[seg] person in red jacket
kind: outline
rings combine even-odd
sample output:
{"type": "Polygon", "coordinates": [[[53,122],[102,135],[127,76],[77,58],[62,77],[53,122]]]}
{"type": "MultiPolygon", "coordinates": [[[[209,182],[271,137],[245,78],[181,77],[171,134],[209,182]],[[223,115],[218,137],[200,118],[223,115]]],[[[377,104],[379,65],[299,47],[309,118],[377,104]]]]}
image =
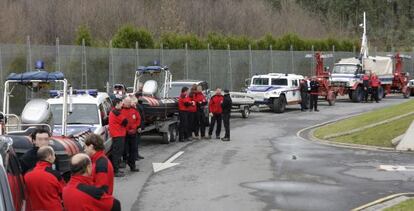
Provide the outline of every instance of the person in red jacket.
{"type": "Polygon", "coordinates": [[[72,174],[71,178],[66,187],[63,188],[63,203],[66,211],[120,211],[121,207],[120,202],[111,195],[108,194],[103,190],[94,186],[92,176],[92,163],[88,155],[80,153],[73,156],[71,160],[71,168],[72,174]]]}
{"type": "Polygon", "coordinates": [[[372,92],[371,95],[371,101],[374,100],[377,102],[375,103],[379,103],[378,89],[380,85],[380,81],[375,73],[374,72],[371,76],[370,83],[372,84],[370,84],[372,92]]]}
{"type": "Polygon", "coordinates": [[[109,115],[109,133],[112,138],[111,153],[111,158],[112,164],[114,168],[115,177],[123,177],[124,173],[119,170],[121,157],[122,157],[124,149],[124,141],[126,133],[126,126],[128,125],[128,121],[126,116],[122,111],[123,104],[121,99],[115,98],[113,101],[113,108],[109,115]]]}
{"type": "Polygon", "coordinates": [[[128,124],[126,130],[125,144],[124,157],[124,162],[126,162],[130,168],[131,172],[138,172],[139,170],[136,166],[135,162],[137,158],[137,130],[141,123],[141,118],[139,113],[136,109],[131,107],[132,100],[130,96],[129,96],[124,99],[123,105],[123,109],[122,109],[126,116],[128,120],[128,124]]]}
{"type": "Polygon", "coordinates": [[[220,139],[220,135],[222,122],[222,105],[224,97],[223,96],[220,88],[217,88],[214,96],[210,98],[209,105],[209,111],[211,118],[211,120],[208,134],[209,134],[208,138],[211,139],[211,138],[215,124],[217,123],[216,132],[215,130],[216,138],[216,139],[220,139]]]}
{"type": "Polygon", "coordinates": [[[39,160],[33,170],[29,171],[24,177],[25,182],[27,189],[31,210],[62,210],[62,190],[64,186],[64,181],[59,172],[54,170],[52,166],[55,160],[55,153],[52,147],[48,146],[43,146],[38,149],[37,154],[39,160]]]}
{"type": "Polygon", "coordinates": [[[195,105],[195,102],[191,100],[189,96],[188,95],[188,87],[183,87],[181,91],[181,94],[178,101],[179,113],[179,140],[180,142],[189,141],[190,136],[191,132],[189,124],[189,107],[195,105]]]}
{"type": "Polygon", "coordinates": [[[198,137],[200,134],[200,138],[205,138],[205,128],[206,126],[205,121],[206,119],[204,111],[205,111],[205,106],[207,105],[207,101],[202,91],[202,86],[198,85],[197,88],[196,92],[195,92],[193,97],[193,101],[195,101],[197,110],[194,123],[195,128],[194,132],[196,137],[198,137]]]}
{"type": "MultiPolygon", "coordinates": [[[[197,108],[196,104],[193,104],[188,107],[189,122],[190,136],[193,135],[194,138],[197,138],[196,132],[197,108]]],[[[190,90],[189,96],[191,100],[195,102],[195,97],[197,90],[197,85],[195,84],[193,84],[190,90]]]]}
{"type": "Polygon", "coordinates": [[[91,159],[92,163],[92,175],[94,186],[102,189],[107,193],[111,195],[113,194],[114,176],[114,172],[112,164],[106,156],[104,150],[105,149],[103,139],[99,135],[93,134],[89,134],[85,139],[85,151],[91,159]]]}

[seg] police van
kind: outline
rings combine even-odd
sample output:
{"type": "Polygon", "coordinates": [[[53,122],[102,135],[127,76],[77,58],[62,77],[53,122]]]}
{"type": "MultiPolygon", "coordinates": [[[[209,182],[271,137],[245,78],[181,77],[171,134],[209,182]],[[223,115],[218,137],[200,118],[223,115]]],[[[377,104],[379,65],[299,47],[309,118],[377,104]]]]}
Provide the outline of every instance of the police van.
{"type": "MultiPolygon", "coordinates": [[[[108,126],[108,121],[109,113],[112,107],[110,98],[108,94],[104,92],[99,92],[96,90],[74,90],[69,94],[68,101],[67,131],[68,135],[75,134],[88,130],[102,137],[105,142],[106,152],[110,147],[110,140],[108,126]]],[[[53,116],[54,124],[53,134],[60,134],[62,127],[60,126],[62,109],[63,98],[60,91],[53,90],[49,92],[51,97],[47,101],[50,105],[53,116]]]]}
{"type": "Polygon", "coordinates": [[[247,92],[250,96],[254,98],[255,104],[259,105],[261,104],[268,105],[271,109],[273,111],[277,113],[283,113],[285,110],[287,105],[296,105],[301,103],[300,91],[299,88],[300,80],[305,79],[302,75],[279,73],[269,73],[269,74],[253,76],[251,80],[250,85],[247,90],[247,92]]]}

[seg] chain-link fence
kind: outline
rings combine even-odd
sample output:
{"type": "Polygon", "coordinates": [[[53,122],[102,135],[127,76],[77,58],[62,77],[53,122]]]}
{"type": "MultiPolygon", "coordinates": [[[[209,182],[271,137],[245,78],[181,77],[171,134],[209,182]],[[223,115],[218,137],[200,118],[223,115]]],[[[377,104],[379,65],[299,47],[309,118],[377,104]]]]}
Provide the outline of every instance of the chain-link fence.
{"type": "MultiPolygon", "coordinates": [[[[306,75],[314,75],[315,61],[313,57],[307,59],[306,54],[314,54],[314,51],[291,51],[260,50],[221,50],[208,49],[202,50],[174,49],[125,49],[103,48],[61,45],[51,46],[38,45],[0,44],[0,89],[2,97],[4,81],[10,73],[18,73],[33,69],[36,60],[44,60],[47,71],[62,71],[68,80],[74,88],[92,88],[105,91],[107,83],[111,85],[115,83],[123,83],[127,86],[132,86],[135,69],[139,66],[153,65],[154,61],[169,66],[174,80],[189,79],[206,80],[212,88],[219,87],[230,89],[236,91],[244,87],[246,79],[255,74],[265,74],[270,72],[291,73],[306,75]]],[[[356,52],[338,52],[332,51],[324,53],[333,54],[332,58],[325,58],[325,66],[332,67],[334,63],[343,58],[356,56],[356,52]]],[[[24,94],[14,96],[13,103],[13,111],[19,113],[26,100],[24,94]]],[[[406,72],[413,73],[414,60],[407,60],[404,66],[406,72]]],[[[370,54],[387,55],[391,53],[374,51],[370,54]]],[[[414,52],[408,52],[407,55],[413,55],[414,52]]]]}

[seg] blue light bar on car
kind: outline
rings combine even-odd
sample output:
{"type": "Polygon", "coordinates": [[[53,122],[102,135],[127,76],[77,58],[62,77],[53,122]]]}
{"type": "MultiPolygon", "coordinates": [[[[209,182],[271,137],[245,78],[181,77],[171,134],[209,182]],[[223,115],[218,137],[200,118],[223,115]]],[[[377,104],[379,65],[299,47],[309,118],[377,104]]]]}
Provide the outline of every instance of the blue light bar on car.
{"type": "Polygon", "coordinates": [[[74,94],[82,95],[87,94],[91,96],[96,97],[98,95],[98,91],[95,89],[90,89],[86,90],[74,90],[74,94]]]}
{"type": "Polygon", "coordinates": [[[56,97],[61,96],[62,92],[61,94],[61,91],[57,90],[50,90],[49,93],[50,97],[56,97]]]}

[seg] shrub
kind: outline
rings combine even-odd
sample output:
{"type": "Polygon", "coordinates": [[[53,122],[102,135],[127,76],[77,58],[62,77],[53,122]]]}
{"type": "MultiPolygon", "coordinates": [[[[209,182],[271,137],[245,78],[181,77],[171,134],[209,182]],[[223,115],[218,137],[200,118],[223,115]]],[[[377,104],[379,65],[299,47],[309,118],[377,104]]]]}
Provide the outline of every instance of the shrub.
{"type": "Polygon", "coordinates": [[[75,44],[78,45],[82,45],[82,40],[85,40],[85,46],[92,46],[92,37],[89,29],[86,25],[82,25],[80,26],[79,26],[76,32],[75,44]]]}
{"type": "Polygon", "coordinates": [[[148,31],[144,29],[138,29],[131,25],[124,25],[126,26],[122,26],[114,36],[112,40],[112,43],[113,47],[118,48],[135,48],[136,42],[138,42],[140,48],[153,48],[154,46],[154,41],[151,33],[148,31]]]}

